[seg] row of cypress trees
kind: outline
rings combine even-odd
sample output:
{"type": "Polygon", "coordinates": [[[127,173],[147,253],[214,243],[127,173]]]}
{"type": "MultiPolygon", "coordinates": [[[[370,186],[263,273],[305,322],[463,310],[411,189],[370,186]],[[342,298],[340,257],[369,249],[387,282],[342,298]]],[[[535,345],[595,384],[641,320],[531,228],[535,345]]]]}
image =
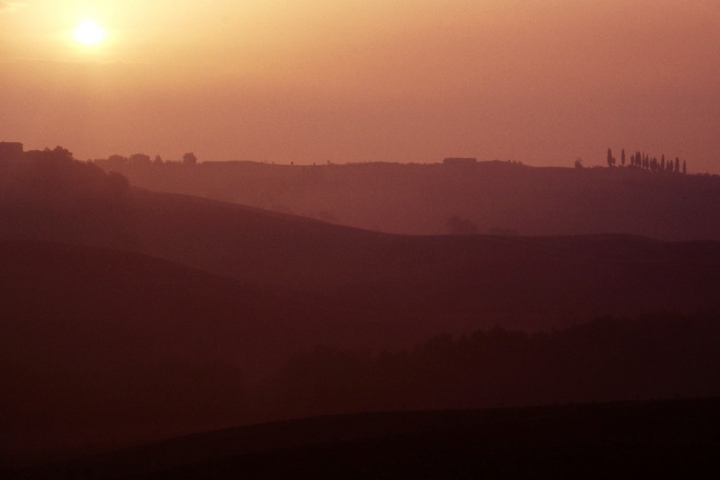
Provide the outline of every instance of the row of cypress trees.
{"type": "MultiPolygon", "coordinates": [[[[683,159],[681,167],[679,156],[674,161],[670,159],[666,161],[664,153],[658,161],[658,157],[651,157],[643,152],[637,151],[631,155],[628,161],[629,166],[647,169],[653,171],[666,171],[678,173],[682,170],[683,175],[687,173],[687,165],[683,159]]],[[[609,167],[617,165],[617,159],[613,156],[611,148],[608,148],[607,155],[607,162],[609,167]]],[[[621,150],[621,165],[626,166],[626,154],[624,149],[621,150]]]]}

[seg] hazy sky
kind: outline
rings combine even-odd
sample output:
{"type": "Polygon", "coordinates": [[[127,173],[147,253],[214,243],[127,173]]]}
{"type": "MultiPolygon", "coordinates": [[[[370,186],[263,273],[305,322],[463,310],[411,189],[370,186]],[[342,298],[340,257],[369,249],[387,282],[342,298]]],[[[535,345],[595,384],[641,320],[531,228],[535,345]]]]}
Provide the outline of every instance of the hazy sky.
{"type": "Polygon", "coordinates": [[[193,150],[201,160],[243,159],[284,163],[367,161],[434,162],[448,156],[512,159],[533,165],[570,165],[580,155],[587,165],[603,163],[608,146],[686,158],[691,171],[720,170],[720,0],[193,0],[50,0],[0,1],[0,140],[22,140],[29,149],[62,144],[82,159],[141,152],[173,159],[193,150]],[[84,19],[93,19],[108,31],[106,41],[93,48],[75,42],[71,32],[84,19]]]}

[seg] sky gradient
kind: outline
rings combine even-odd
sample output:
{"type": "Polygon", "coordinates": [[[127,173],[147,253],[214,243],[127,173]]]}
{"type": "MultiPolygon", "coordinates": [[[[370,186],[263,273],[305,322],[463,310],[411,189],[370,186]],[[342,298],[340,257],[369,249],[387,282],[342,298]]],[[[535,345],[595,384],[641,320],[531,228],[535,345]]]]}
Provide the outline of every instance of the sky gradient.
{"type": "Polygon", "coordinates": [[[120,1],[0,0],[0,141],[23,141],[29,149],[64,144],[82,159],[141,152],[173,159],[193,150],[201,160],[250,160],[285,163],[380,161],[435,162],[447,156],[511,159],[534,165],[571,166],[578,156],[588,165],[603,164],[608,146],[686,159],[690,171],[720,172],[720,1],[716,0],[486,0],[319,0],[307,3],[294,0],[120,1]],[[108,30],[107,42],[89,49],[73,41],[72,30],[84,19],[93,19],[108,30]]]}

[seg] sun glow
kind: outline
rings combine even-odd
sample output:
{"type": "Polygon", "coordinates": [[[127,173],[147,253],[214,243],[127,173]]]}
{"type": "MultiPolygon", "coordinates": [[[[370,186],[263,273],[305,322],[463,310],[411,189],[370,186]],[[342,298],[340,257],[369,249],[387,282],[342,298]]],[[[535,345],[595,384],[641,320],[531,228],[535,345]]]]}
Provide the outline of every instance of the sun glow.
{"type": "Polygon", "coordinates": [[[83,20],[73,32],[74,38],[80,43],[87,46],[95,46],[101,43],[106,38],[106,32],[98,23],[93,20],[83,20]]]}

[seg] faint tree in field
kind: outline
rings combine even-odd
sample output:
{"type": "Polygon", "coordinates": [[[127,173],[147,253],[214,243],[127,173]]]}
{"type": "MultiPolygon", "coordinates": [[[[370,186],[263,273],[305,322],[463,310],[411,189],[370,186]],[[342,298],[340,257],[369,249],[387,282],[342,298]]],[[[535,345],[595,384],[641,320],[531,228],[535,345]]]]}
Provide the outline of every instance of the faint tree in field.
{"type": "Polygon", "coordinates": [[[474,235],[478,233],[478,228],[473,222],[468,219],[462,218],[458,216],[453,216],[448,220],[446,225],[450,234],[457,235],[474,235]]]}
{"type": "Polygon", "coordinates": [[[613,164],[613,159],[612,152],[610,148],[608,148],[607,157],[607,163],[610,168],[613,164]]]}
{"type": "Polygon", "coordinates": [[[621,162],[622,166],[625,166],[626,160],[625,150],[623,148],[621,151],[621,162]]]}
{"type": "Polygon", "coordinates": [[[686,174],[687,173],[686,162],[687,161],[683,160],[682,169],[683,174],[686,174]]]}
{"type": "Polygon", "coordinates": [[[337,224],[341,222],[341,220],[339,216],[329,211],[323,210],[318,213],[318,219],[325,222],[337,224]]]}
{"type": "Polygon", "coordinates": [[[676,157],[675,162],[675,167],[674,171],[677,173],[681,172],[680,171],[680,164],[679,159],[680,158],[676,157]]]}
{"type": "Polygon", "coordinates": [[[519,232],[517,230],[510,228],[493,227],[489,229],[487,233],[490,235],[503,236],[519,236],[519,232]]]}
{"type": "Polygon", "coordinates": [[[197,158],[195,154],[191,152],[190,152],[183,155],[183,164],[189,166],[193,166],[197,164],[197,158]]]}
{"type": "Polygon", "coordinates": [[[579,169],[580,169],[584,168],[583,164],[583,160],[581,157],[577,157],[577,158],[574,163],[574,168],[579,169]]]}
{"type": "Polygon", "coordinates": [[[163,160],[160,155],[156,155],[155,160],[154,158],[154,163],[155,165],[159,165],[163,164],[163,160]]]}

